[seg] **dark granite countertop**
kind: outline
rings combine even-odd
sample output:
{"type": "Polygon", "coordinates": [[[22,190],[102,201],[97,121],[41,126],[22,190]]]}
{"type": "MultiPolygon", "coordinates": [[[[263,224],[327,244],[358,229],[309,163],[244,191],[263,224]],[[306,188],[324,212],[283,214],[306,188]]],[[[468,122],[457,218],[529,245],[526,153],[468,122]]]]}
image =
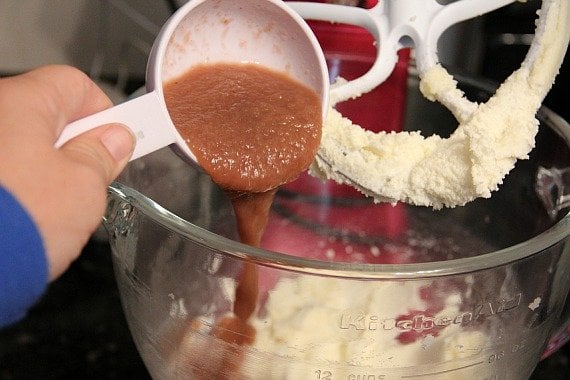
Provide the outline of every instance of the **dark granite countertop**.
{"type": "Polygon", "coordinates": [[[51,284],[46,294],[23,321],[0,331],[0,380],[23,379],[143,379],[150,378],[133,342],[122,312],[119,295],[112,267],[110,249],[107,244],[92,242],[86,248],[83,254],[61,278],[51,284]]]}
{"type": "MultiPolygon", "coordinates": [[[[84,253],[61,278],[52,284],[46,294],[25,320],[0,331],[0,380],[43,379],[133,379],[142,380],[150,378],[131,338],[121,307],[112,267],[110,250],[107,244],[92,242],[86,248],[84,253]]],[[[531,380],[543,380],[568,379],[570,372],[570,347],[568,343],[564,348],[539,364],[531,380]]]]}

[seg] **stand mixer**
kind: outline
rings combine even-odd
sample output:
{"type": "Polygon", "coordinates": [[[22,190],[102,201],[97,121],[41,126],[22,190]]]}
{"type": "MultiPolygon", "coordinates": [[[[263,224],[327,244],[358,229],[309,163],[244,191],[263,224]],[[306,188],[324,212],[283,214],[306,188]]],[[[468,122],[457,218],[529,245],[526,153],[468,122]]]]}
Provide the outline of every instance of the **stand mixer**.
{"type": "MultiPolygon", "coordinates": [[[[377,379],[452,378],[517,379],[529,377],[550,336],[566,323],[565,299],[570,289],[567,209],[554,199],[544,200],[557,191],[537,191],[547,169],[551,175],[564,171],[570,157],[568,124],[545,109],[538,114],[542,124],[530,160],[520,161],[493,198],[476,200],[463,207],[438,211],[405,205],[377,205],[347,187],[332,182],[317,184],[306,175],[279,192],[261,250],[237,243],[232,211],[225,196],[202,172],[193,169],[168,150],[160,150],[134,162],[109,190],[110,200],[105,222],[110,234],[116,275],[129,325],[138,348],[152,375],[157,378],[254,378],[377,379]],[[257,265],[260,275],[260,289],[255,320],[258,337],[252,346],[241,346],[219,340],[211,334],[215,321],[232,309],[234,291],[244,265],[257,265]],[[219,367],[230,359],[237,363],[231,370],[219,367]],[[172,197],[174,193],[188,196],[172,197]]],[[[420,77],[410,76],[404,130],[422,129],[422,133],[450,133],[456,128],[456,118],[418,93],[420,77]]],[[[469,78],[458,77],[458,89],[477,102],[485,102],[496,90],[469,78]]],[[[338,64],[340,75],[353,64],[349,48],[338,64]]],[[[383,112],[374,102],[364,105],[375,113],[383,112]]],[[[365,101],[363,95],[347,105],[365,101]]]]}

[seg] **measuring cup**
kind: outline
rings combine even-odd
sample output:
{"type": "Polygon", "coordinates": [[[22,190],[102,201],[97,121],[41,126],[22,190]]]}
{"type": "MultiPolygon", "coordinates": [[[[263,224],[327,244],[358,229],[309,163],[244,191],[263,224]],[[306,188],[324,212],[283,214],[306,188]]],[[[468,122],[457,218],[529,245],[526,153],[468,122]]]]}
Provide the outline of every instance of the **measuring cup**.
{"type": "Polygon", "coordinates": [[[223,62],[254,63],[288,74],[316,91],[322,101],[323,119],[328,106],[329,80],[324,56],[315,37],[303,19],[280,0],[250,0],[246,1],[224,0],[192,0],[185,4],[166,22],[156,39],[148,59],[146,85],[148,93],[101,112],[69,124],[64,130],[56,143],[57,148],[75,136],[103,124],[116,122],[126,124],[135,134],[137,141],[131,160],[172,144],[184,156],[195,162],[196,157],[177,131],[169,116],[163,93],[163,84],[183,74],[196,64],[223,62]]]}

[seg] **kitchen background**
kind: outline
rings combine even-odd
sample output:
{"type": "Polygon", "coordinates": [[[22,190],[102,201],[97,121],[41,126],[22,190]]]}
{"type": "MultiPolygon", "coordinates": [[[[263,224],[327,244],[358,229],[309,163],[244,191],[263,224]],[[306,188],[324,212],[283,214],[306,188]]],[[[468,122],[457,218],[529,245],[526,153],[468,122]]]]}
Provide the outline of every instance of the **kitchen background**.
{"type": "MultiPolygon", "coordinates": [[[[100,232],[87,246],[83,255],[62,278],[52,284],[47,294],[24,321],[0,331],[0,380],[21,379],[97,379],[149,378],[137,353],[124,320],[112,272],[109,248],[100,232]]],[[[153,41],[161,26],[171,13],[185,1],[179,0],[0,0],[0,76],[20,73],[40,65],[55,63],[71,64],[85,71],[101,85],[115,102],[119,102],[143,84],[147,57],[153,41]]],[[[483,18],[454,27],[445,37],[441,47],[442,61],[453,70],[500,81],[520,64],[532,35],[532,19],[540,2],[535,0],[525,4],[517,3],[483,18]]],[[[568,344],[539,365],[532,379],[566,379],[570,373],[570,348],[568,344]]],[[[557,82],[545,102],[551,108],[569,120],[568,104],[570,84],[567,58],[557,82]]]]}

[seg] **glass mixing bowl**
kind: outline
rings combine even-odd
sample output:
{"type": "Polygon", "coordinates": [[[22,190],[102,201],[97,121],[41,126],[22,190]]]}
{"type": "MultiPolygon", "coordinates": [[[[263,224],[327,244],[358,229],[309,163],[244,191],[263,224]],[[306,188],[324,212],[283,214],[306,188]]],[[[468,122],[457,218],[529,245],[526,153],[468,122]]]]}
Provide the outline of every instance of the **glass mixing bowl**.
{"type": "MultiPolygon", "coordinates": [[[[541,127],[529,160],[520,161],[491,199],[476,200],[463,207],[438,211],[405,205],[376,204],[347,187],[314,179],[306,174],[277,193],[261,250],[238,243],[233,211],[223,192],[200,170],[187,164],[167,148],[135,161],[109,189],[110,199],[105,220],[112,248],[115,271],[131,333],[150,373],[157,379],[314,379],[318,380],[439,379],[523,379],[529,377],[553,335],[564,327],[569,313],[565,306],[570,283],[569,218],[566,207],[566,168],[570,160],[570,126],[545,108],[539,112],[541,127]],[[255,313],[248,322],[255,330],[255,338],[219,321],[232,312],[237,284],[248,266],[258,275],[255,313]]],[[[457,126],[450,113],[419,95],[417,77],[408,74],[403,65],[391,81],[370,94],[338,107],[365,126],[383,119],[390,129],[419,129],[425,134],[449,134],[457,126]]],[[[365,69],[370,60],[354,54],[349,57],[327,52],[331,71],[343,75],[365,69]]],[[[494,89],[479,81],[461,77],[461,86],[470,99],[484,101],[494,89]]]]}

